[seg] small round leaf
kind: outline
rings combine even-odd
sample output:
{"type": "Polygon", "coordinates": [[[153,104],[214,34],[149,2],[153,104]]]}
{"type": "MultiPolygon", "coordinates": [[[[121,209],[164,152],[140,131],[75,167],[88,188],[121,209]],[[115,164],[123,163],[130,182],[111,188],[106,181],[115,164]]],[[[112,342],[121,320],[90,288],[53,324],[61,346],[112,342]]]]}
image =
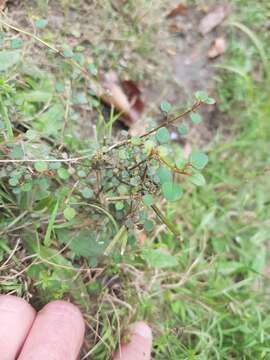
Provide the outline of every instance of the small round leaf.
{"type": "Polygon", "coordinates": [[[173,202],[178,200],[181,198],[183,193],[182,189],[179,185],[172,182],[167,182],[162,185],[162,191],[164,196],[167,201],[173,202]]]}
{"type": "Polygon", "coordinates": [[[204,153],[196,151],[194,153],[193,151],[190,157],[190,161],[193,167],[199,170],[201,170],[205,167],[208,162],[208,156],[204,153]]]}
{"type": "Polygon", "coordinates": [[[115,206],[116,210],[120,211],[121,210],[124,208],[124,203],[121,201],[117,201],[119,202],[116,202],[115,206]]]}
{"type": "Polygon", "coordinates": [[[75,217],[76,213],[75,209],[74,209],[70,207],[66,207],[68,208],[65,208],[64,212],[64,216],[66,220],[70,221],[71,220],[75,217]]]}
{"type": "Polygon", "coordinates": [[[204,91],[197,91],[195,94],[195,98],[200,101],[202,102],[206,102],[205,101],[208,97],[207,93],[204,91]]]}
{"type": "Polygon", "coordinates": [[[171,109],[171,104],[169,102],[165,101],[161,103],[160,107],[163,112],[168,113],[171,109]]]}
{"type": "Polygon", "coordinates": [[[172,174],[170,170],[166,167],[164,166],[160,166],[162,167],[159,167],[156,173],[157,177],[158,177],[161,184],[172,181],[172,174]]]}
{"type": "Polygon", "coordinates": [[[146,220],[144,224],[144,227],[145,231],[150,232],[153,230],[154,226],[154,222],[151,220],[146,220]]]}
{"type": "Polygon", "coordinates": [[[180,124],[182,125],[179,125],[177,129],[179,134],[183,136],[187,135],[189,130],[189,129],[188,125],[184,124],[180,124]]]}
{"type": "Polygon", "coordinates": [[[67,180],[68,179],[70,175],[68,171],[65,168],[61,167],[57,170],[57,173],[60,179],[65,180],[67,180]]]}
{"type": "Polygon", "coordinates": [[[37,172],[43,172],[47,170],[48,170],[48,163],[43,161],[39,161],[34,163],[34,167],[37,172]]]}
{"type": "Polygon", "coordinates": [[[91,189],[87,187],[85,187],[85,188],[81,190],[81,193],[84,198],[88,199],[92,197],[93,197],[94,194],[92,189],[91,189]]]}
{"type": "Polygon", "coordinates": [[[202,118],[200,114],[196,113],[191,113],[190,116],[192,123],[196,125],[200,123],[202,120],[202,118]]]}
{"type": "Polygon", "coordinates": [[[197,173],[193,174],[193,175],[189,177],[190,182],[197,186],[204,186],[206,183],[204,176],[200,173],[197,173]]]}
{"type": "Polygon", "coordinates": [[[143,202],[146,206],[150,206],[153,205],[154,201],[154,199],[152,195],[150,194],[146,194],[148,195],[143,196],[143,202]]]}
{"type": "Polygon", "coordinates": [[[156,138],[159,143],[163,144],[168,143],[170,139],[170,135],[168,130],[166,129],[168,128],[163,127],[159,129],[158,130],[156,133],[156,138]]]}
{"type": "Polygon", "coordinates": [[[35,21],[35,24],[38,29],[44,29],[47,25],[48,21],[45,19],[39,19],[35,21]]]}
{"type": "Polygon", "coordinates": [[[141,144],[142,142],[141,138],[138,136],[133,136],[132,138],[131,136],[131,141],[132,145],[133,145],[137,146],[141,144]]]}
{"type": "Polygon", "coordinates": [[[210,105],[214,105],[216,102],[217,101],[213,98],[209,97],[204,101],[205,104],[210,105]]]}

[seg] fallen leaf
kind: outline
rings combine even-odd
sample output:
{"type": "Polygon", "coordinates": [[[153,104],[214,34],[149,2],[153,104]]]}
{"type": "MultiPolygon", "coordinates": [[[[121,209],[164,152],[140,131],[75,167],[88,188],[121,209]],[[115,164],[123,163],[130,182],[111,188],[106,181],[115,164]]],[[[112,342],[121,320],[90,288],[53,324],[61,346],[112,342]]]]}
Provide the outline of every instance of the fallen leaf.
{"type": "Polygon", "coordinates": [[[224,6],[218,6],[212,11],[202,18],[202,19],[199,24],[199,30],[202,35],[205,35],[210,32],[214,29],[219,25],[221,24],[228,14],[227,8],[224,6]]]}
{"type": "Polygon", "coordinates": [[[120,82],[118,78],[116,73],[111,72],[106,75],[102,84],[98,84],[93,82],[91,87],[96,96],[100,97],[103,102],[110,106],[114,106],[116,110],[120,112],[121,116],[121,121],[126,125],[130,127],[133,124],[139,119],[144,108],[144,103],[141,98],[141,92],[138,87],[133,81],[129,80],[120,82]]]}
{"type": "Polygon", "coordinates": [[[140,120],[132,124],[129,128],[129,134],[132,136],[140,136],[144,134],[146,132],[147,128],[147,123],[142,119],[140,119],[140,120]]]}
{"type": "Polygon", "coordinates": [[[222,37],[218,37],[220,38],[216,38],[208,52],[208,58],[213,59],[225,53],[226,49],[226,40],[222,37]]]}
{"type": "Polygon", "coordinates": [[[167,48],[166,51],[167,54],[171,56],[175,56],[177,53],[175,49],[171,48],[167,48]]]}
{"type": "Polygon", "coordinates": [[[169,28],[169,32],[175,34],[179,34],[184,32],[184,30],[180,25],[173,23],[174,24],[170,24],[169,28]]]}
{"type": "Polygon", "coordinates": [[[183,4],[180,3],[180,4],[176,6],[173,10],[172,9],[166,17],[167,18],[171,18],[181,15],[186,15],[187,11],[187,7],[183,4]]]}
{"type": "Polygon", "coordinates": [[[141,92],[137,85],[131,80],[121,81],[121,85],[124,92],[128,98],[128,100],[130,104],[130,111],[129,116],[131,120],[135,119],[135,121],[138,120],[144,109],[144,103],[141,98],[141,92]]]}

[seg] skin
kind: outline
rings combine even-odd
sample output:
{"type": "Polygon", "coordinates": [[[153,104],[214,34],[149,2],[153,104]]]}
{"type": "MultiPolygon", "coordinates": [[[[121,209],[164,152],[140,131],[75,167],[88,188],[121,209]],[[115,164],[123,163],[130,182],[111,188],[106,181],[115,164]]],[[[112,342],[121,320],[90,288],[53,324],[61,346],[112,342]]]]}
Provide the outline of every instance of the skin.
{"type": "MultiPolygon", "coordinates": [[[[14,296],[6,295],[0,295],[0,348],[1,360],[77,360],[79,355],[84,338],[85,328],[84,320],[80,311],[75,305],[64,301],[53,301],[46,305],[42,310],[37,313],[32,306],[22,299],[14,296]]],[[[150,327],[143,322],[138,322],[130,326],[131,338],[129,344],[122,344],[112,360],[150,360],[151,349],[152,345],[152,333],[150,327]]]]}

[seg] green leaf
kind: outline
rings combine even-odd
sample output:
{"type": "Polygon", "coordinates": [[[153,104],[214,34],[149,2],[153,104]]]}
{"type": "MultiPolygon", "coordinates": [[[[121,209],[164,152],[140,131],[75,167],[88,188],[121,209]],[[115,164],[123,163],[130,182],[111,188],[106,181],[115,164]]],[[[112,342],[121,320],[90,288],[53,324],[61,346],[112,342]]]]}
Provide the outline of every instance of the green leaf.
{"type": "Polygon", "coordinates": [[[161,103],[160,107],[163,112],[168,113],[171,109],[171,104],[169,102],[165,101],[161,103]]]}
{"type": "Polygon", "coordinates": [[[13,159],[22,159],[24,156],[25,155],[23,150],[21,146],[22,145],[15,145],[10,153],[10,157],[13,159]]]}
{"type": "Polygon", "coordinates": [[[196,125],[197,124],[199,124],[202,120],[202,118],[200,114],[196,113],[191,113],[190,116],[192,123],[196,125]]]}
{"type": "Polygon", "coordinates": [[[35,26],[39,29],[44,29],[47,25],[48,21],[45,19],[39,19],[35,21],[35,26]]]}
{"type": "Polygon", "coordinates": [[[57,171],[57,173],[60,179],[65,180],[67,180],[68,179],[70,175],[67,169],[66,169],[62,167],[60,167],[57,171]]]}
{"type": "Polygon", "coordinates": [[[187,160],[182,157],[178,156],[180,157],[175,160],[175,165],[178,169],[182,170],[185,166],[187,164],[187,160]]]}
{"type": "Polygon", "coordinates": [[[163,127],[159,129],[158,129],[156,133],[156,138],[158,142],[162,144],[167,143],[168,143],[170,139],[170,135],[168,130],[166,129],[168,128],[163,127]]]}
{"type": "Polygon", "coordinates": [[[144,228],[146,232],[151,232],[153,230],[154,226],[154,222],[151,220],[146,220],[144,224],[144,228]]]}
{"type": "Polygon", "coordinates": [[[55,170],[59,169],[61,167],[61,163],[59,162],[55,162],[57,161],[53,162],[53,159],[52,162],[49,163],[49,165],[50,169],[55,170]]]}
{"type": "Polygon", "coordinates": [[[48,163],[43,161],[37,161],[39,162],[35,162],[34,165],[35,170],[39,172],[43,172],[47,170],[48,170],[48,163]]]}
{"type": "Polygon", "coordinates": [[[65,88],[63,84],[59,82],[58,81],[55,85],[55,88],[56,92],[60,93],[64,92],[65,88]]]}
{"type": "Polygon", "coordinates": [[[95,64],[91,63],[92,64],[88,64],[87,67],[87,68],[91,75],[96,76],[98,73],[97,66],[96,68],[95,64]]]}
{"type": "Polygon", "coordinates": [[[128,187],[126,185],[122,184],[118,186],[117,190],[120,195],[126,195],[129,191],[128,187]]]}
{"type": "Polygon", "coordinates": [[[189,179],[194,185],[199,186],[204,186],[206,183],[204,176],[200,173],[196,173],[192,175],[189,178],[189,179]]]}
{"type": "Polygon", "coordinates": [[[75,217],[76,213],[75,209],[70,207],[66,207],[68,208],[65,208],[64,212],[63,212],[65,219],[69,221],[73,219],[75,217]]]}
{"type": "Polygon", "coordinates": [[[35,131],[31,129],[29,129],[25,134],[28,140],[34,140],[38,137],[38,133],[35,131]]]}
{"type": "Polygon", "coordinates": [[[157,249],[144,249],[142,252],[142,258],[147,262],[150,267],[159,268],[167,268],[174,267],[178,265],[178,261],[176,257],[164,251],[157,249]]]}
{"type": "Polygon", "coordinates": [[[116,210],[120,211],[121,210],[124,208],[124,203],[121,201],[117,201],[119,202],[116,202],[115,206],[116,210]]]}
{"type": "Polygon", "coordinates": [[[16,186],[18,184],[19,180],[17,177],[13,177],[9,179],[9,184],[12,186],[16,186]]]}
{"type": "Polygon", "coordinates": [[[25,192],[29,192],[30,191],[32,187],[32,183],[31,183],[27,182],[29,183],[24,183],[21,188],[22,191],[25,192]]]}
{"type": "Polygon", "coordinates": [[[207,93],[203,91],[197,91],[195,94],[196,99],[202,102],[203,103],[210,105],[215,104],[216,101],[212,98],[208,97],[207,93]]]}
{"type": "Polygon", "coordinates": [[[84,170],[79,170],[78,169],[77,174],[80,178],[82,178],[86,177],[87,174],[86,173],[84,170]]]}
{"type": "Polygon", "coordinates": [[[93,197],[94,194],[92,189],[91,189],[87,187],[85,187],[85,188],[81,190],[81,193],[84,198],[88,199],[92,197],[93,197]]]}
{"type": "Polygon", "coordinates": [[[119,158],[123,160],[124,160],[128,158],[128,152],[127,151],[123,149],[124,150],[120,150],[118,154],[119,158]]]}
{"type": "Polygon", "coordinates": [[[152,195],[150,194],[145,194],[147,195],[143,196],[143,202],[146,206],[150,206],[153,205],[154,201],[154,199],[152,195]]]}
{"type": "Polygon", "coordinates": [[[193,167],[199,170],[201,170],[205,167],[208,162],[208,156],[204,153],[196,151],[194,153],[193,151],[190,157],[190,161],[193,167]]]}
{"type": "Polygon", "coordinates": [[[11,48],[14,49],[18,49],[22,47],[23,43],[24,42],[20,39],[12,39],[11,42],[11,48]]]}
{"type": "Polygon", "coordinates": [[[172,181],[172,174],[170,170],[166,167],[164,166],[160,166],[162,167],[159,167],[156,173],[157,176],[160,181],[161,184],[172,181]]]}
{"type": "Polygon", "coordinates": [[[40,133],[48,135],[48,136],[52,135],[53,136],[58,136],[58,130],[62,129],[63,123],[64,113],[64,109],[62,105],[57,103],[53,105],[49,108],[49,109],[39,116],[36,123],[34,123],[34,126],[36,130],[40,133]]]}
{"type": "Polygon", "coordinates": [[[20,60],[20,56],[21,54],[19,50],[16,50],[12,51],[1,51],[0,54],[0,71],[6,71],[13,66],[20,60]]]}
{"type": "Polygon", "coordinates": [[[162,191],[164,196],[167,201],[172,202],[179,200],[182,196],[183,192],[181,187],[179,185],[172,182],[165,182],[162,186],[162,191]]]}
{"type": "Polygon", "coordinates": [[[180,124],[182,125],[179,125],[177,129],[179,134],[183,136],[187,135],[189,131],[189,129],[188,125],[184,124],[180,124]]]}
{"type": "Polygon", "coordinates": [[[208,97],[207,93],[203,91],[197,91],[195,94],[195,98],[200,101],[204,102],[208,97]]]}
{"type": "Polygon", "coordinates": [[[73,100],[73,104],[76,105],[84,105],[88,103],[87,97],[85,93],[83,92],[79,92],[81,93],[76,94],[76,96],[74,96],[73,100]]]}
{"type": "Polygon", "coordinates": [[[142,142],[141,138],[138,136],[135,136],[131,137],[131,143],[136,146],[140,145],[142,142]]]}
{"type": "Polygon", "coordinates": [[[82,256],[94,258],[100,256],[104,251],[106,244],[101,241],[97,241],[98,236],[96,232],[92,232],[88,230],[84,230],[79,232],[74,235],[68,235],[66,231],[60,230],[62,231],[57,232],[58,237],[60,235],[73,253],[78,256],[82,256]],[[63,232],[63,236],[61,236],[61,232],[63,232]]]}
{"type": "Polygon", "coordinates": [[[26,101],[33,102],[47,103],[51,98],[52,97],[52,93],[47,91],[39,90],[35,90],[27,92],[26,92],[22,94],[22,99],[26,101]]]}
{"type": "Polygon", "coordinates": [[[210,105],[214,105],[216,102],[217,101],[213,98],[209,97],[204,101],[205,104],[210,105]]]}
{"type": "Polygon", "coordinates": [[[74,54],[73,53],[71,50],[64,50],[63,55],[65,58],[72,58],[74,54]]]}

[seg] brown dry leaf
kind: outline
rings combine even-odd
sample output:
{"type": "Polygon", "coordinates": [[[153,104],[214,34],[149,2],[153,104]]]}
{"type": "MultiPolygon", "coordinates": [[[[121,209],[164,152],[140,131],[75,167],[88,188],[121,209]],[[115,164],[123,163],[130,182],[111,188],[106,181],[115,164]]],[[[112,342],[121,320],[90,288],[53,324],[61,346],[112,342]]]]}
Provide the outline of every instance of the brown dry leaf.
{"type": "Polygon", "coordinates": [[[144,109],[144,103],[141,98],[141,92],[137,85],[131,80],[125,80],[127,81],[122,81],[121,84],[123,90],[127,97],[130,104],[129,119],[133,122],[138,120],[144,109]]]}
{"type": "Polygon", "coordinates": [[[180,3],[180,4],[176,6],[173,10],[172,9],[166,17],[167,18],[171,18],[181,15],[186,15],[187,11],[187,6],[184,6],[186,5],[180,3]]]}
{"type": "Polygon", "coordinates": [[[175,56],[177,53],[176,49],[172,48],[168,48],[167,47],[166,52],[169,56],[175,56]]]}
{"type": "Polygon", "coordinates": [[[111,72],[106,75],[102,85],[97,84],[92,82],[92,88],[96,96],[100,97],[103,102],[110,106],[114,106],[116,110],[121,113],[121,121],[130,127],[134,123],[139,119],[144,109],[144,103],[141,98],[141,92],[135,83],[131,80],[125,81],[120,82],[116,73],[111,72]]]}
{"type": "Polygon", "coordinates": [[[224,6],[219,6],[202,18],[202,19],[199,24],[199,30],[202,35],[205,35],[210,32],[219,25],[221,24],[228,14],[228,9],[224,6]]]}
{"type": "Polygon", "coordinates": [[[222,37],[218,37],[220,38],[216,38],[208,52],[208,58],[213,59],[225,53],[227,45],[226,47],[226,40],[222,37]]]}
{"type": "Polygon", "coordinates": [[[183,28],[180,25],[173,23],[174,24],[170,24],[169,28],[169,32],[175,34],[179,34],[184,32],[183,28]]]}

